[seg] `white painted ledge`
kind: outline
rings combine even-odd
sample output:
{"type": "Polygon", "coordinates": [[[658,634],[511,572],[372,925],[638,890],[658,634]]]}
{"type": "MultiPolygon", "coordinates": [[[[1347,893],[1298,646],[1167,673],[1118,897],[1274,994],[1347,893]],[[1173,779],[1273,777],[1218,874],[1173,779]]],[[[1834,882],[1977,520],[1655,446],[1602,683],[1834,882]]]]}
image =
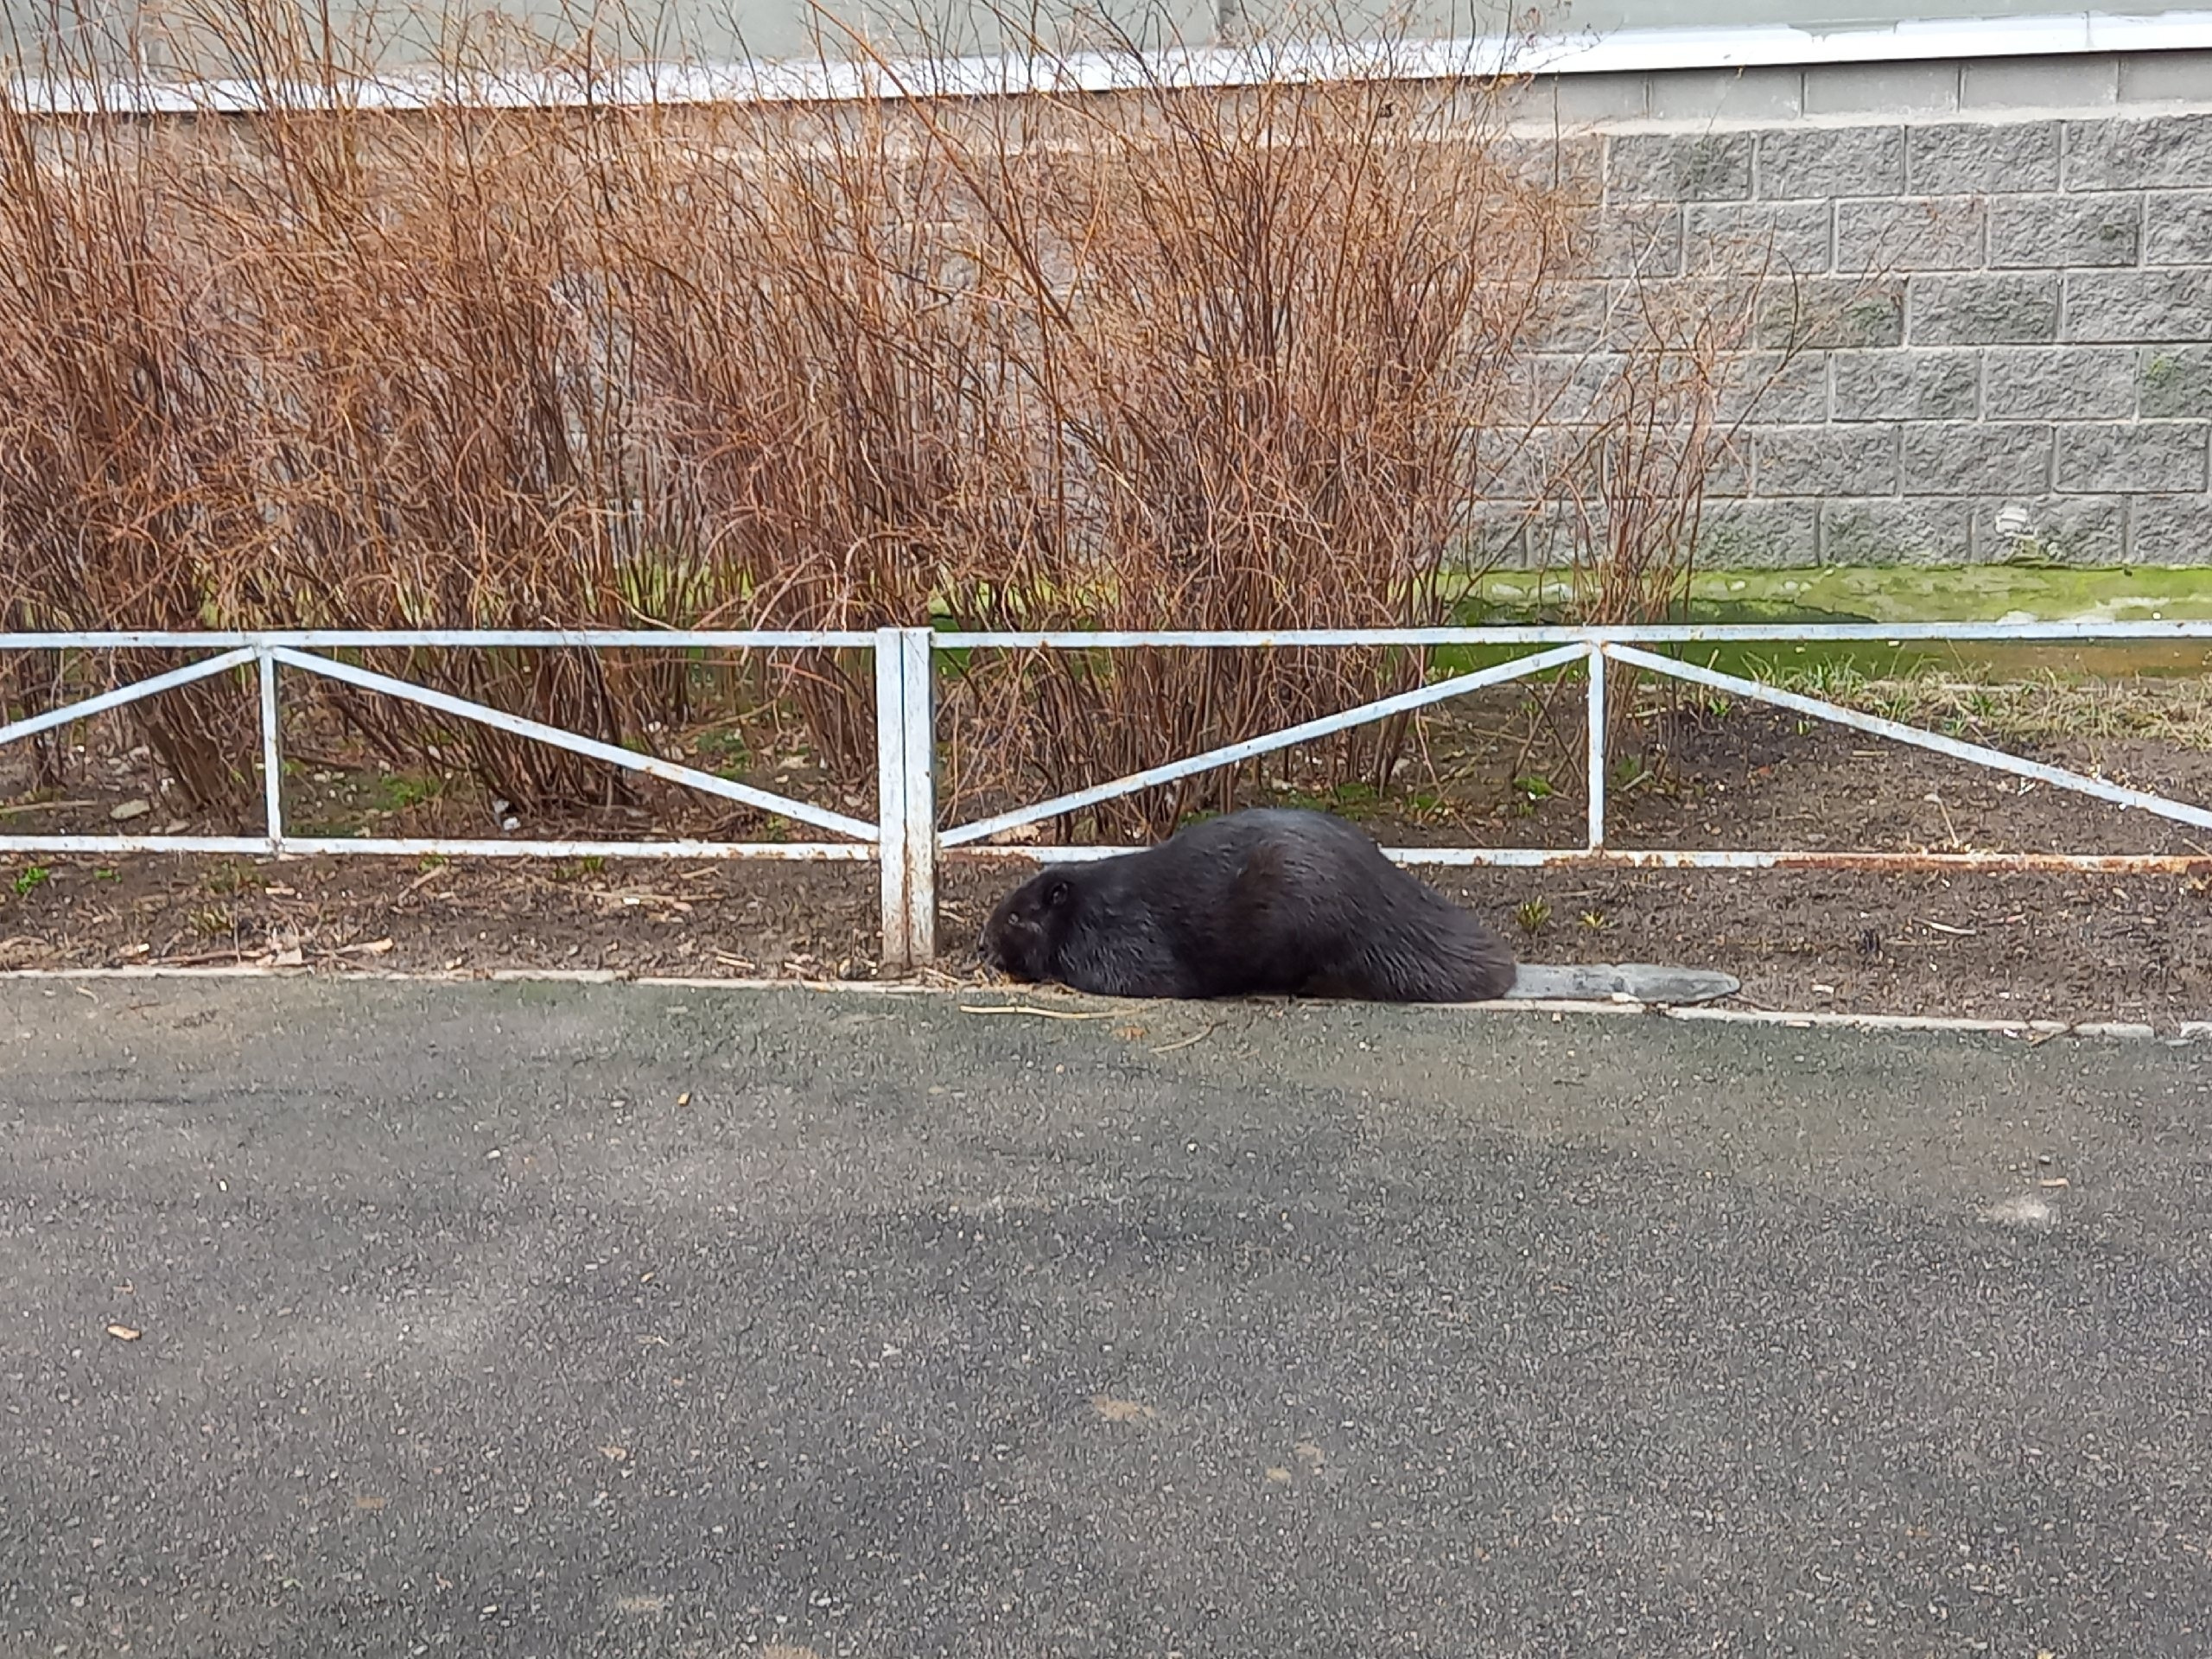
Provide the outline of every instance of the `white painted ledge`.
{"type": "MultiPolygon", "coordinates": [[[[2212,10],[2133,16],[2098,12],[2019,17],[1917,21],[1827,30],[1779,25],[1624,30],[1547,37],[1184,48],[1143,56],[1117,53],[899,59],[868,64],[812,61],[644,64],[523,74],[453,75],[401,73],[346,83],[342,101],[358,108],[402,111],[456,105],[511,108],[800,102],[1135,90],[1149,86],[1233,87],[1274,81],[1637,73],[2020,57],[2212,50],[2212,10]]],[[[111,86],[35,79],[19,82],[15,92],[27,108],[48,114],[257,113],[267,108],[316,109],[332,98],[321,83],[270,87],[240,81],[111,86]]]]}

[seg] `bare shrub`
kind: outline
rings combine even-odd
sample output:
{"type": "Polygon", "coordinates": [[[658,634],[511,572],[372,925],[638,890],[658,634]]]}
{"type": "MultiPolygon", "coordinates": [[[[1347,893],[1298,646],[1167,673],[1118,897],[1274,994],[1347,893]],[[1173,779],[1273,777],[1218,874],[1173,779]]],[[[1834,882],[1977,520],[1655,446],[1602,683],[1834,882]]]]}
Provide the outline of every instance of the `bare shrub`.
{"type": "MultiPolygon", "coordinates": [[[[193,72],[255,90],[261,114],[179,122],[42,118],[0,101],[0,593],[15,626],[645,626],[1276,628],[1435,623],[1451,616],[1503,467],[1529,464],[1529,366],[1556,281],[1574,270],[1588,206],[1509,141],[1486,86],[1376,80],[1196,91],[1139,72],[1122,94],[503,111],[454,100],[397,115],[349,102],[360,54],[270,0],[208,0],[169,50],[193,72]]],[[[948,684],[953,810],[1107,775],[1419,684],[1420,651],[978,655],[948,684]]],[[[1579,609],[1598,621],[1645,614],[1681,590],[1717,436],[1718,359],[1733,335],[1711,320],[1616,343],[1592,408],[1538,496],[1575,529],[1579,609]]],[[[649,653],[435,654],[381,664],[473,698],[635,747],[751,701],[787,710],[855,788],[873,772],[871,678],[864,654],[798,653],[741,676],[649,653]]],[[[327,688],[327,707],[395,762],[451,761],[516,802],[575,804],[620,794],[602,768],[505,734],[327,688]]],[[[243,683],[213,683],[146,715],[161,754],[201,804],[236,798],[251,710],[243,683]]],[[[1327,749],[1337,778],[1388,783],[1409,738],[1402,720],[1348,733],[1327,749]]],[[[1103,828],[1155,830],[1236,786],[1230,775],[1118,804],[1103,828]]],[[[459,80],[485,35],[461,26],[443,69],[459,80]]]]}

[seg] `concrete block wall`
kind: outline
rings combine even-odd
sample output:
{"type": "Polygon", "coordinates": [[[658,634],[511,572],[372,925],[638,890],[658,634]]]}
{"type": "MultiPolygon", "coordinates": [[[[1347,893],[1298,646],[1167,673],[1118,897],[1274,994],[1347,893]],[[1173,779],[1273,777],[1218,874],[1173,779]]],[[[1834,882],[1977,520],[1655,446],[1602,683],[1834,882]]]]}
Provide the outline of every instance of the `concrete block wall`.
{"type": "MultiPolygon", "coordinates": [[[[1738,378],[1761,390],[1707,510],[1705,556],[1722,563],[1986,563],[2024,557],[2082,563],[2212,564],[2212,53],[1570,78],[1531,84],[1516,114],[1593,193],[1600,226],[1586,291],[1567,296],[1535,371],[1544,406],[1572,420],[1558,387],[1590,372],[1624,299],[1713,286],[1764,264],[1769,296],[1738,378]],[[1777,372],[1779,346],[1802,348],[1777,372]]],[[[1558,554],[1534,531],[1510,539],[1513,556],[1534,564],[1558,554]]]]}

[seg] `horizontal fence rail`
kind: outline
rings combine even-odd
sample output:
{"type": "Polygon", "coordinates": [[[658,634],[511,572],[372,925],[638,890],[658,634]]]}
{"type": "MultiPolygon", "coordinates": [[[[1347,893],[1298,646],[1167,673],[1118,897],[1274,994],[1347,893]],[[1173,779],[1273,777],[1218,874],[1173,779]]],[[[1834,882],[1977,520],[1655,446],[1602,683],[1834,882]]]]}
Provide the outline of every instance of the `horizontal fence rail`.
{"type": "Polygon", "coordinates": [[[1754,624],[1214,631],[651,630],[341,629],[0,632],[0,653],[206,651],[200,660],[0,726],[0,745],[45,733],[222,674],[251,670],[257,680],[264,824],[262,835],[0,835],[0,853],[133,853],[874,861],[879,868],[885,963],[896,971],[933,958],[938,865],[945,854],[1052,862],[1092,860],[1131,849],[1116,845],[1013,845],[996,838],[1109,800],[1537,674],[1580,670],[1586,678],[1587,810],[1584,845],[1560,849],[1389,848],[1404,864],[1517,868],[1598,864],[1631,868],[2167,872],[2212,869],[2212,852],[2137,855],[1616,849],[1607,845],[1605,770],[1610,664],[1701,686],[2198,830],[2212,830],[2212,809],[2125,786],[1660,653],[1653,647],[1815,643],[2062,645],[2212,641],[2212,620],[1868,624],[1754,624]],[[1380,646],[1519,648],[1508,661],[947,829],[938,824],[935,689],[938,653],[953,651],[1329,649],[1380,646]],[[302,836],[286,830],[283,804],[282,691],[285,670],[416,704],[685,788],[780,815],[836,837],[814,842],[302,836]],[[871,822],[345,662],[332,651],[407,650],[867,650],[874,654],[878,751],[876,817],[871,822]]]}

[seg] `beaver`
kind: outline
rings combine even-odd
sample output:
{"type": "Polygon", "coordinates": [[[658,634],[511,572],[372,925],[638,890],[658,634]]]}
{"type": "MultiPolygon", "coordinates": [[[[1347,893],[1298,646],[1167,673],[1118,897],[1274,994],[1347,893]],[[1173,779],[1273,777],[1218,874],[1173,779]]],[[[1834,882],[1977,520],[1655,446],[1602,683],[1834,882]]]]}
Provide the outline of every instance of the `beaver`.
{"type": "Polygon", "coordinates": [[[1363,831],[1329,813],[1258,808],[1199,823],[1143,851],[1046,869],[1004,897],[982,933],[982,953],[988,963],[1018,980],[1055,981],[1090,994],[1181,999],[1277,994],[1398,1002],[1484,1001],[1500,995],[1514,983],[1516,968],[1507,944],[1481,921],[1392,862],[1363,831]]]}

